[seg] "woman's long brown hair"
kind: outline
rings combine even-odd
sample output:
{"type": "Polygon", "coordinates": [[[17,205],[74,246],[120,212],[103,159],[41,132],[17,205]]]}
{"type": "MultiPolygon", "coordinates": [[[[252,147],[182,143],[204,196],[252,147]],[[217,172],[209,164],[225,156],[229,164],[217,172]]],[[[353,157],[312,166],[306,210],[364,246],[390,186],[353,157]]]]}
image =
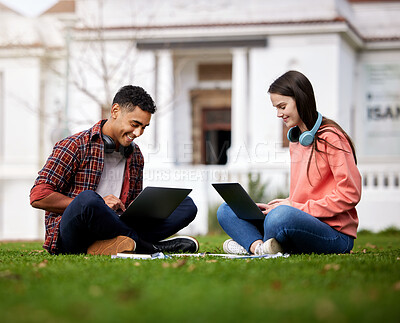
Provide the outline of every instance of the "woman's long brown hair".
{"type": "MultiPolygon", "coordinates": [[[[268,89],[268,93],[274,93],[291,97],[295,100],[298,112],[301,119],[307,127],[307,129],[312,129],[316,122],[318,115],[314,93],[311,83],[305,75],[297,71],[288,71],[273,82],[268,89]]],[[[327,153],[318,149],[317,142],[322,143],[336,149],[350,153],[350,152],[334,145],[321,137],[320,135],[326,132],[331,132],[336,134],[340,138],[338,133],[331,129],[332,126],[340,131],[349,143],[356,165],[357,161],[354,144],[348,135],[335,121],[323,117],[322,123],[315,136],[312,146],[312,151],[310,155],[307,167],[307,178],[312,158],[314,152],[319,153],[327,153]]]]}

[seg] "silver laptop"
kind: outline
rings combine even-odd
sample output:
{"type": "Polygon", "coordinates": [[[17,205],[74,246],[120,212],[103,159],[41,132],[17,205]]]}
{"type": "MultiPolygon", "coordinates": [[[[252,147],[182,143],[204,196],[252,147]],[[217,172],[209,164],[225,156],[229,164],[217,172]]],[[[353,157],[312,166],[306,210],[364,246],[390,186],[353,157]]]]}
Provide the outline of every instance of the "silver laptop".
{"type": "Polygon", "coordinates": [[[120,216],[121,220],[128,220],[133,217],[144,217],[160,219],[164,219],[170,216],[172,212],[173,212],[192,190],[193,189],[177,188],[157,187],[147,186],[143,190],[120,216]]]}
{"type": "Polygon", "coordinates": [[[239,183],[214,183],[212,185],[237,216],[242,219],[249,220],[264,220],[265,216],[260,209],[255,203],[244,189],[239,183]]]}

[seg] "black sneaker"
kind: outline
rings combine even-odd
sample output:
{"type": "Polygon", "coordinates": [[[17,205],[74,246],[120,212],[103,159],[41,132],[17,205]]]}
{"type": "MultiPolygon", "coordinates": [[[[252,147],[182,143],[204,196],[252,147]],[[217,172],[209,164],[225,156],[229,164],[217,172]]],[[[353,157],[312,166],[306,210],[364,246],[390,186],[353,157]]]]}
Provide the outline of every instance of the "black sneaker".
{"type": "Polygon", "coordinates": [[[195,238],[187,236],[178,236],[164,240],[161,241],[155,244],[154,245],[159,252],[173,253],[182,252],[189,252],[194,253],[198,251],[199,249],[199,244],[197,240],[195,238]]]}

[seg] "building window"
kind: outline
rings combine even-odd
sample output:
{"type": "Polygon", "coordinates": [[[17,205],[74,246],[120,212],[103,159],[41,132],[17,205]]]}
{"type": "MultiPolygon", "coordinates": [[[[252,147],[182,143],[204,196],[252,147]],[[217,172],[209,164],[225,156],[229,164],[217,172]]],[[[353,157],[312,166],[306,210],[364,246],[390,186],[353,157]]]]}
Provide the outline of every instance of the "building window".
{"type": "Polygon", "coordinates": [[[199,64],[198,67],[198,80],[201,81],[231,81],[232,77],[232,64],[230,63],[228,64],[199,64]]]}

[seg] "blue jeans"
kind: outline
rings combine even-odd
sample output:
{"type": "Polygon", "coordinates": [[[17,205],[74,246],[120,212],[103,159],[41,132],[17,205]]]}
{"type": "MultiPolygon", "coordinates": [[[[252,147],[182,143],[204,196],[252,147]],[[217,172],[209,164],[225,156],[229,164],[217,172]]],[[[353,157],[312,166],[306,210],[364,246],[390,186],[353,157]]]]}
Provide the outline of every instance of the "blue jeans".
{"type": "Polygon", "coordinates": [[[218,220],[221,226],[228,235],[242,246],[249,251],[252,243],[257,240],[266,241],[271,238],[275,238],[280,244],[285,252],[292,253],[349,253],[353,246],[354,242],[354,238],[339,232],[334,229],[327,224],[309,214],[290,206],[282,205],[275,208],[268,213],[264,220],[253,220],[251,221],[239,219],[228,205],[225,203],[219,207],[217,214],[218,220]]]}
{"type": "Polygon", "coordinates": [[[197,212],[197,208],[190,197],[186,198],[167,219],[135,219],[130,222],[123,222],[115,212],[109,207],[105,203],[101,196],[93,191],[88,190],[79,194],[66,209],[62,216],[60,224],[60,234],[58,242],[59,253],[77,254],[82,253],[86,253],[88,247],[95,241],[100,240],[110,239],[120,235],[131,237],[134,241],[142,240],[150,243],[154,243],[164,239],[174,234],[185,227],[194,220],[197,212]]]}

